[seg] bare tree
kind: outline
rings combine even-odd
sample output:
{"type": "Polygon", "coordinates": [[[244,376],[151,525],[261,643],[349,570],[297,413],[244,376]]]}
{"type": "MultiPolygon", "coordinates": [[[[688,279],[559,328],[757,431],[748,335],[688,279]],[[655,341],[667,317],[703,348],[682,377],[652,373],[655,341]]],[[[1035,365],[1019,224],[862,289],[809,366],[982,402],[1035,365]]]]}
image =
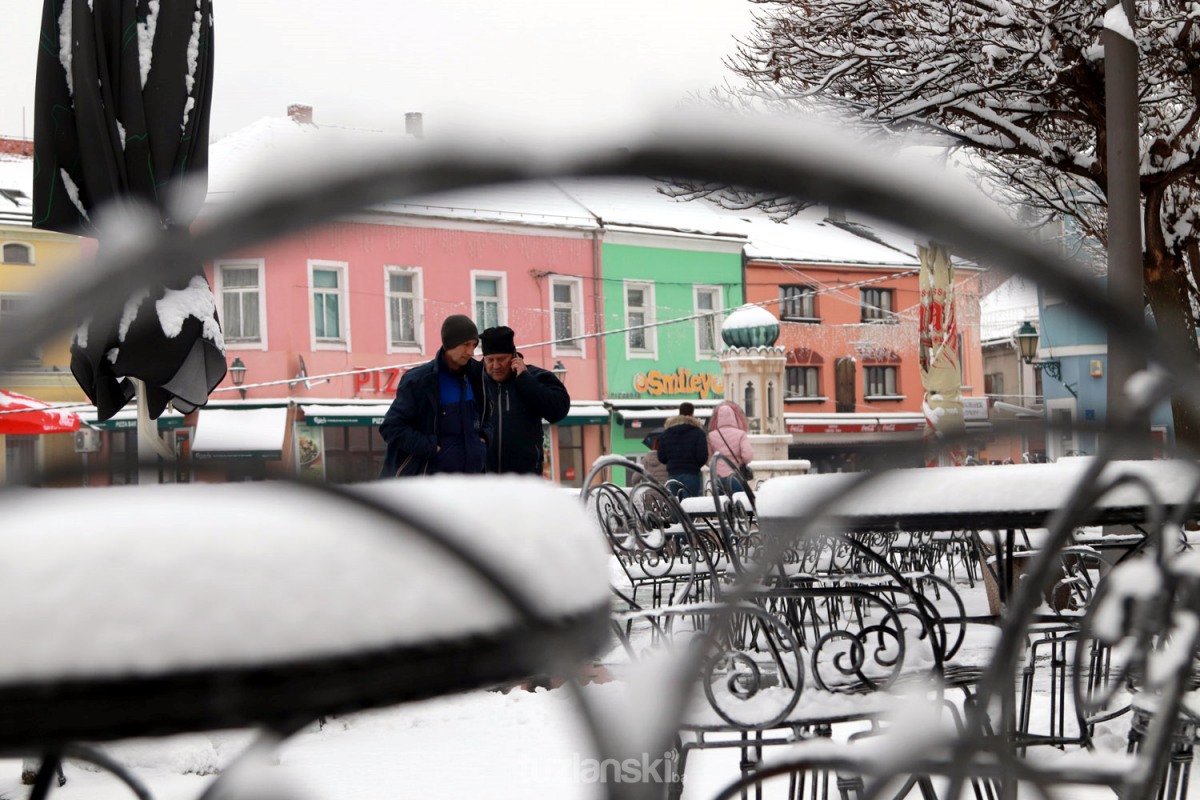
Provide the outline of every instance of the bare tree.
{"type": "MultiPolygon", "coordinates": [[[[747,94],[767,104],[835,104],[848,116],[878,132],[927,132],[980,157],[994,188],[1002,187],[1014,201],[1049,219],[1056,215],[1072,220],[1080,233],[1105,245],[1108,177],[1103,47],[1104,3],[1094,0],[750,0],[761,5],[754,29],[729,60],[734,72],[748,80],[747,94]]],[[[1146,298],[1159,328],[1200,357],[1196,333],[1196,302],[1200,295],[1200,109],[1200,20],[1194,0],[1141,0],[1136,28],[1139,57],[1140,186],[1145,237],[1143,258],[1146,298]]],[[[1175,402],[1175,433],[1184,441],[1200,444],[1200,419],[1175,402]]],[[[783,198],[758,198],[773,203],[777,212],[787,204],[783,198]]],[[[714,187],[689,187],[697,194],[714,187]]]]}

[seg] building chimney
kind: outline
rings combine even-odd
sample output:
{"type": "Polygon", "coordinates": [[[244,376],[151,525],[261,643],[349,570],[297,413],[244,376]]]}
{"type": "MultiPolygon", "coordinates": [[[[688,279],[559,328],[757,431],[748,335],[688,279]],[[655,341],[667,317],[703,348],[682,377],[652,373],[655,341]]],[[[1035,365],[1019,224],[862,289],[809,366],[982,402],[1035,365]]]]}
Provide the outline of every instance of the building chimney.
{"type": "Polygon", "coordinates": [[[300,104],[290,104],[287,109],[288,118],[299,124],[313,124],[312,106],[300,104]]]}
{"type": "Polygon", "coordinates": [[[405,119],[406,133],[418,139],[423,139],[423,114],[420,112],[406,112],[405,119]]]}

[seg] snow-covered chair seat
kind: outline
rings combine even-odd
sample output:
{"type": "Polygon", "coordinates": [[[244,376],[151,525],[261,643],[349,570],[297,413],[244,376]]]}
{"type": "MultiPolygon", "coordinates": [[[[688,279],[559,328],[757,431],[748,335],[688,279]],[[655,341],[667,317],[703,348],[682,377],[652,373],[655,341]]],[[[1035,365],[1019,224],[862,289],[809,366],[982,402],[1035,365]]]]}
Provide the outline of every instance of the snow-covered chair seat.
{"type": "Polygon", "coordinates": [[[374,483],[345,489],[274,482],[16,490],[1,495],[0,627],[7,641],[0,659],[0,747],[16,748],[247,725],[284,726],[332,713],[409,700],[516,679],[591,658],[608,636],[610,601],[605,550],[576,500],[532,478],[448,476],[374,483]]]}
{"type": "Polygon", "coordinates": [[[701,530],[673,494],[647,474],[640,465],[617,456],[608,456],[597,461],[585,482],[582,493],[585,507],[606,538],[612,555],[624,574],[624,580],[614,584],[613,590],[629,607],[640,608],[711,599],[719,594],[719,585],[732,561],[718,530],[701,530]],[[602,479],[604,471],[612,467],[621,467],[642,477],[632,488],[619,487],[602,479]]]}

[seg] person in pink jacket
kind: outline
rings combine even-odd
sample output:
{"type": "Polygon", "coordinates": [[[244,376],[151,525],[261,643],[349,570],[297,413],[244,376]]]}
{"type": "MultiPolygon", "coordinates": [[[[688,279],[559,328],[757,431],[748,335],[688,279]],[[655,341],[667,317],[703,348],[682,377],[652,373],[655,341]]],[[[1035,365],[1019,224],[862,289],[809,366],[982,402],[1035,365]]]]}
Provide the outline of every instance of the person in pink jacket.
{"type": "MultiPolygon", "coordinates": [[[[753,460],[753,451],[748,435],[748,423],[742,408],[735,401],[725,400],[717,406],[709,420],[707,438],[711,454],[721,453],[739,468],[746,466],[753,460]]],[[[716,467],[716,477],[724,483],[725,489],[730,494],[744,490],[740,475],[734,473],[734,469],[724,461],[718,461],[716,467]]]]}

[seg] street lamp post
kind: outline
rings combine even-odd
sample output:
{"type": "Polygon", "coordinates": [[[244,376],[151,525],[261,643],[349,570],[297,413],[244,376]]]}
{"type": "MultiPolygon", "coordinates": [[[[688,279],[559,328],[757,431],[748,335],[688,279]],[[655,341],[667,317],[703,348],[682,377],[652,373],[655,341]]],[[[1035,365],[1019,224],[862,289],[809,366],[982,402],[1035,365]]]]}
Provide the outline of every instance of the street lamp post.
{"type": "Polygon", "coordinates": [[[1016,334],[1018,349],[1023,362],[1031,366],[1036,370],[1060,382],[1074,397],[1078,398],[1076,391],[1071,385],[1062,382],[1061,371],[1061,362],[1057,360],[1036,360],[1039,342],[1039,333],[1030,321],[1026,320],[1018,330],[1016,334]]]}
{"type": "Polygon", "coordinates": [[[242,399],[246,399],[247,390],[243,386],[248,369],[245,364],[241,361],[240,357],[236,357],[228,369],[233,385],[239,389],[242,399]]]}

